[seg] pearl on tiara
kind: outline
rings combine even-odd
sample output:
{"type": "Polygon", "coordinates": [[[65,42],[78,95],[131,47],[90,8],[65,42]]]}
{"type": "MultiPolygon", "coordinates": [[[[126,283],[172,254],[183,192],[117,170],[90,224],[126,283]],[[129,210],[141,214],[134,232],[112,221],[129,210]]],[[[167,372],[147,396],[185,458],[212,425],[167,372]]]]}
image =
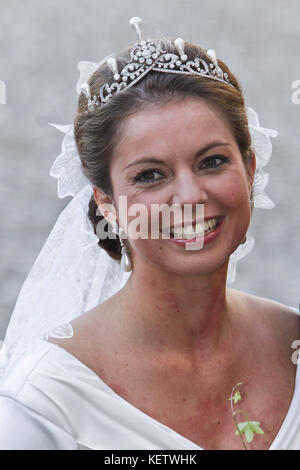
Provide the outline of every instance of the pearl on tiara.
{"type": "Polygon", "coordinates": [[[217,62],[216,53],[213,49],[208,49],[210,50],[207,50],[206,54],[214,63],[217,62]]]}
{"type": "Polygon", "coordinates": [[[142,38],[142,33],[141,29],[142,23],[142,19],[138,17],[132,17],[129,21],[129,25],[134,29],[140,41],[142,38]]]}
{"type": "Polygon", "coordinates": [[[107,59],[106,63],[108,67],[113,72],[114,76],[114,80],[118,81],[121,78],[118,72],[117,63],[116,58],[112,56],[107,59]]]}
{"type": "Polygon", "coordinates": [[[130,61],[118,72],[117,61],[113,55],[106,60],[107,67],[113,72],[113,82],[104,84],[99,91],[99,95],[95,95],[91,98],[87,93],[87,89],[83,91],[88,99],[88,107],[89,111],[94,111],[96,107],[104,106],[116,94],[120,93],[125,89],[134,85],[142,79],[147,74],[151,71],[201,76],[207,78],[220,81],[230,86],[235,87],[228,78],[228,74],[223,72],[217,61],[216,52],[210,48],[205,54],[211,62],[199,57],[189,60],[188,56],[185,52],[185,41],[181,38],[177,38],[174,43],[179,55],[173,53],[169,53],[161,49],[156,41],[142,39],[142,20],[138,17],[133,17],[129,20],[129,24],[136,33],[140,41],[134,45],[130,52],[130,61]]]}

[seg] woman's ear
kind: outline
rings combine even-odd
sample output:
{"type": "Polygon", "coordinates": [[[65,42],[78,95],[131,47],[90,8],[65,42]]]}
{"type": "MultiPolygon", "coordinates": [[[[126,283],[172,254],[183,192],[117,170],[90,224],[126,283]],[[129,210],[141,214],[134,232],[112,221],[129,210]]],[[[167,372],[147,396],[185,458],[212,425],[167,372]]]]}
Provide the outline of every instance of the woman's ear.
{"type": "Polygon", "coordinates": [[[99,188],[95,186],[93,186],[93,190],[94,198],[99,210],[100,210],[102,216],[106,218],[107,221],[111,223],[115,221],[116,221],[116,210],[113,203],[112,198],[99,188]]]}
{"type": "Polygon", "coordinates": [[[98,206],[104,204],[109,203],[107,204],[112,203],[111,199],[104,191],[99,188],[95,186],[93,186],[93,192],[95,201],[98,206]]]}
{"type": "Polygon", "coordinates": [[[252,151],[251,156],[251,160],[249,164],[248,165],[247,174],[248,172],[250,190],[253,185],[255,173],[256,167],[256,159],[254,151],[252,151]]]}

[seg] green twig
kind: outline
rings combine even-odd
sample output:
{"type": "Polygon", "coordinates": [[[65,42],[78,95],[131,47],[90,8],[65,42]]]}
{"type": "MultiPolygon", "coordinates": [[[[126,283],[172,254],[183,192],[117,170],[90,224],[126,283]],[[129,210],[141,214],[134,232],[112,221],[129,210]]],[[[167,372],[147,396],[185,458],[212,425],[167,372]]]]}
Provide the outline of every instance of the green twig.
{"type": "Polygon", "coordinates": [[[233,395],[236,388],[240,385],[242,385],[242,383],[238,383],[233,387],[230,398],[231,403],[231,407],[233,419],[237,430],[242,442],[242,444],[244,448],[244,450],[248,450],[243,438],[242,433],[239,428],[238,424],[236,420],[236,414],[239,412],[243,412],[242,410],[238,410],[235,412],[234,413],[233,406],[233,395]]]}

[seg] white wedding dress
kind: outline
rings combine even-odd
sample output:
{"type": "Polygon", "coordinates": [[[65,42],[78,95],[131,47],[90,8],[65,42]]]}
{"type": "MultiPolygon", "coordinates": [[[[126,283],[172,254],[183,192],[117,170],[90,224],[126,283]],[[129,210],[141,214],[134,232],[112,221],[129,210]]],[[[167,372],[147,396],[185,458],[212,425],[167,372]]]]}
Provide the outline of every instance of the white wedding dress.
{"type": "MultiPolygon", "coordinates": [[[[133,450],[141,449],[152,450],[204,450],[193,442],[149,416],[128,402],[116,393],[97,376],[94,372],[65,350],[55,344],[45,341],[43,347],[37,352],[23,357],[1,385],[0,390],[0,450],[74,450],[78,449],[133,450]]],[[[294,393],[286,416],[269,450],[300,450],[300,369],[297,365],[294,393]]]]}

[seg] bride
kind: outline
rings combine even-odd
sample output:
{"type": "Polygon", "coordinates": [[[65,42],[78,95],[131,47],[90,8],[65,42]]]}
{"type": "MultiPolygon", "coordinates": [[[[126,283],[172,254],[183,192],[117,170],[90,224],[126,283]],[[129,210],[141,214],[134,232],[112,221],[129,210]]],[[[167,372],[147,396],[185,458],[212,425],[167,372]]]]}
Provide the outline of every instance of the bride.
{"type": "MultiPolygon", "coordinates": [[[[118,261],[129,275],[125,283],[111,295],[81,313],[63,318],[71,334],[56,334],[50,319],[40,346],[14,361],[0,387],[0,449],[244,449],[300,449],[300,393],[297,366],[291,359],[293,341],[300,338],[300,321],[295,309],[277,302],[238,291],[227,286],[230,257],[247,242],[247,233],[254,205],[255,187],[254,180],[258,167],[240,84],[224,62],[216,59],[214,52],[180,40],[170,41],[143,42],[139,33],[140,42],[115,58],[109,58],[99,66],[82,88],[74,128],[74,134],[83,172],[90,184],[88,216],[97,240],[97,247],[116,266],[118,261]],[[185,207],[192,207],[191,217],[179,225],[174,216],[153,238],[153,210],[154,205],[185,207]],[[124,237],[126,223],[135,220],[129,209],[137,204],[146,210],[147,237],[124,237]],[[98,237],[101,223],[106,221],[110,237],[98,237]],[[179,67],[189,61],[194,63],[192,74],[179,67]],[[120,202],[122,197],[126,199],[128,209],[123,211],[120,202]],[[204,208],[200,219],[194,209],[198,206],[204,208]],[[168,238],[163,236],[163,228],[170,229],[168,238]],[[244,410],[244,414],[233,414],[236,409],[244,410]],[[200,248],[192,247],[201,240],[200,248]],[[173,73],[180,69],[186,73],[173,73]]],[[[62,284],[46,298],[67,295],[68,269],[58,275],[62,284]]],[[[101,276],[113,284],[113,278],[100,269],[101,276]]],[[[132,23],[140,34],[139,23],[135,17],[132,23]]]]}

